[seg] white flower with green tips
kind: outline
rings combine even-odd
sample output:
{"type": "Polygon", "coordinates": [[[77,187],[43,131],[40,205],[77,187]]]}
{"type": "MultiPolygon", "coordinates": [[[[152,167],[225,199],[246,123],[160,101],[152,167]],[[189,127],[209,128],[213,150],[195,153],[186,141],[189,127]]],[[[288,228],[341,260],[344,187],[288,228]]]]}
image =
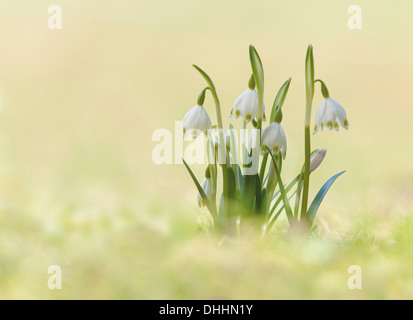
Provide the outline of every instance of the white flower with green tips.
{"type": "Polygon", "coordinates": [[[192,131],[193,136],[196,137],[198,134],[197,130],[207,133],[207,130],[212,128],[211,121],[204,107],[200,105],[196,105],[185,114],[183,121],[183,129],[184,137],[188,132],[192,131]]]}
{"type": "Polygon", "coordinates": [[[331,98],[327,96],[322,102],[316,113],[315,126],[313,132],[314,135],[320,128],[322,132],[324,128],[328,128],[329,130],[334,129],[338,131],[341,125],[343,128],[348,129],[349,123],[347,119],[346,113],[344,109],[338,102],[331,98]]]}
{"type": "Polygon", "coordinates": [[[261,141],[261,151],[264,152],[268,151],[267,147],[275,153],[281,151],[281,154],[284,160],[285,159],[287,148],[287,141],[285,133],[280,123],[273,122],[263,130],[261,141]]]}
{"type": "MultiPolygon", "coordinates": [[[[248,122],[255,118],[257,118],[258,114],[258,93],[255,87],[255,81],[252,75],[248,83],[249,88],[244,91],[236,100],[231,111],[230,116],[234,115],[237,119],[241,116],[243,118],[248,122]]],[[[263,102],[262,109],[262,119],[265,120],[265,106],[263,102]]]]}

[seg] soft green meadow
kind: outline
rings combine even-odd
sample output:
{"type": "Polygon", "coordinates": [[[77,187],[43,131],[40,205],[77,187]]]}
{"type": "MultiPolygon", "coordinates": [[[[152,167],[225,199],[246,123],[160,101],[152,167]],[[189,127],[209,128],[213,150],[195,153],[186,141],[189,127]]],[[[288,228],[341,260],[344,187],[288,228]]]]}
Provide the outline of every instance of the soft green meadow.
{"type": "MultiPolygon", "coordinates": [[[[212,299],[217,298],[238,299],[413,299],[413,170],[412,125],[413,48],[407,31],[413,28],[411,17],[413,4],[358,0],[363,16],[362,30],[350,30],[347,25],[349,1],[237,1],[122,1],[117,4],[107,1],[53,1],[62,7],[63,30],[47,29],[49,1],[5,0],[0,5],[0,105],[0,299],[212,299]],[[252,223],[240,221],[241,238],[223,238],[200,231],[198,221],[206,218],[207,210],[198,208],[196,190],[183,165],[155,165],[152,160],[152,133],[160,127],[174,131],[174,125],[194,104],[204,82],[192,67],[194,63],[202,67],[214,80],[221,101],[225,128],[229,125],[229,111],[251,74],[247,47],[251,44],[259,51],[266,73],[265,104],[271,105],[277,90],[286,79],[293,77],[283,108],[283,125],[288,141],[287,161],[282,172],[283,180],[290,181],[301,167],[304,151],[303,131],[305,99],[304,56],[308,43],[313,43],[317,75],[328,83],[329,92],[345,107],[350,124],[349,130],[320,132],[312,137],[312,148],[326,148],[328,152],[322,164],[311,176],[310,200],[329,176],[346,169],[327,195],[316,217],[316,230],[307,241],[291,238],[287,231],[288,223],[284,214],[269,236],[263,238],[252,223]],[[50,290],[48,268],[51,264],[62,267],[62,290],[50,290]],[[350,290],[348,267],[359,265],[362,271],[362,290],[350,290]]],[[[208,96],[203,106],[212,115],[214,104],[208,96]]],[[[191,166],[198,178],[202,178],[205,166],[191,166]]],[[[323,98],[318,94],[313,101],[313,114],[323,98]]]]}

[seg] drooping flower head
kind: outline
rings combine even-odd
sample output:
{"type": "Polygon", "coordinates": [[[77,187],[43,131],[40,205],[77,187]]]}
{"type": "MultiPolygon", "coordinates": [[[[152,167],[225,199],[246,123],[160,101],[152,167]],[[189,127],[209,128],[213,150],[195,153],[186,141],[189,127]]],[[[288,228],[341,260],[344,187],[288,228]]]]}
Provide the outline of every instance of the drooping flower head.
{"type": "Polygon", "coordinates": [[[287,142],[285,133],[280,123],[273,122],[263,130],[261,142],[261,151],[264,152],[268,151],[267,147],[272,151],[276,153],[280,151],[283,159],[285,159],[287,148],[287,142]]]}
{"type": "MultiPolygon", "coordinates": [[[[230,118],[234,114],[237,119],[241,116],[243,118],[248,122],[257,117],[258,113],[258,93],[255,87],[255,83],[252,76],[249,82],[249,88],[244,91],[236,100],[231,111],[230,118]]],[[[262,117],[265,121],[265,106],[263,103],[262,110],[263,115],[262,117]]]]}
{"type": "Polygon", "coordinates": [[[331,98],[327,96],[322,102],[318,109],[316,114],[315,125],[313,132],[314,135],[320,128],[322,132],[325,127],[329,129],[329,130],[334,129],[338,131],[341,125],[343,128],[348,129],[349,123],[347,119],[346,113],[344,109],[338,102],[331,98]]]}
{"type": "MultiPolygon", "coordinates": [[[[203,182],[202,180],[201,186],[207,197],[209,200],[212,196],[212,182],[210,178],[204,178],[203,182]]],[[[205,206],[205,203],[203,199],[202,198],[200,193],[198,193],[198,203],[199,207],[201,207],[205,206]]]]}
{"type": "Polygon", "coordinates": [[[210,88],[206,87],[201,92],[198,97],[196,105],[185,114],[183,121],[183,133],[185,137],[188,132],[192,132],[193,139],[199,135],[199,130],[207,134],[207,130],[212,127],[210,119],[206,111],[203,106],[205,98],[205,92],[210,88]]]}
{"type": "Polygon", "coordinates": [[[210,118],[209,117],[203,106],[196,105],[188,111],[184,117],[183,122],[183,132],[185,137],[188,132],[192,131],[193,136],[195,137],[199,134],[198,130],[206,133],[208,129],[212,127],[210,118]]]}
{"type": "MultiPolygon", "coordinates": [[[[210,201],[214,195],[213,194],[213,187],[211,177],[209,170],[209,168],[207,168],[205,174],[205,179],[202,181],[201,186],[206,196],[210,201]]],[[[205,206],[205,203],[200,193],[198,191],[198,203],[199,207],[205,206]]]]}

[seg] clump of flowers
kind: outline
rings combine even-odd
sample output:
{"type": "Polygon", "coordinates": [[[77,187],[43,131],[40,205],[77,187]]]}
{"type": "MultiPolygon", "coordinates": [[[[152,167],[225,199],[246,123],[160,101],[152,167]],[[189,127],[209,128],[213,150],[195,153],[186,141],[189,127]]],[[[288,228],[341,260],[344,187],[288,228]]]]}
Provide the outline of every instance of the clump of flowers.
{"type": "Polygon", "coordinates": [[[201,132],[206,134],[208,162],[205,172],[205,178],[200,184],[186,161],[183,161],[198,190],[198,206],[206,206],[213,220],[213,229],[226,232],[238,228],[243,217],[256,216],[262,219],[264,233],[269,231],[282,213],[286,214],[291,230],[310,231],[320,204],[333,183],[344,171],[332,176],[320,189],[310,204],[308,199],[310,178],[311,173],[319,167],[326,155],[327,149],[311,150],[311,137],[310,130],[312,106],[315,83],[320,83],[321,92],[324,98],[316,113],[313,135],[324,128],[339,130],[340,126],[348,130],[349,124],[345,110],[339,103],[330,97],[326,84],[320,79],[315,79],[314,73],[313,48],[310,44],[307,50],[305,64],[306,98],[304,131],[305,149],[302,169],[290,183],[284,184],[281,175],[282,167],[287,155],[287,137],[281,124],[283,119],[282,108],[290,86],[291,78],[284,82],[275,97],[267,126],[263,129],[263,123],[266,119],[263,97],[264,89],[264,72],[261,60],[254,47],[250,46],[249,51],[252,74],[248,82],[248,88],[236,99],[230,112],[230,117],[235,117],[235,121],[242,121],[243,132],[241,142],[237,144],[237,135],[232,125],[227,131],[223,127],[220,102],[214,84],[209,76],[199,66],[194,65],[208,84],[199,94],[196,106],[187,112],[183,120],[184,136],[190,133],[196,138],[201,132]],[[203,106],[207,90],[211,93],[215,104],[217,125],[212,125],[209,115],[203,106]],[[222,193],[217,200],[218,171],[222,173],[222,193]],[[244,135],[250,128],[251,134],[247,143],[244,135]]]}

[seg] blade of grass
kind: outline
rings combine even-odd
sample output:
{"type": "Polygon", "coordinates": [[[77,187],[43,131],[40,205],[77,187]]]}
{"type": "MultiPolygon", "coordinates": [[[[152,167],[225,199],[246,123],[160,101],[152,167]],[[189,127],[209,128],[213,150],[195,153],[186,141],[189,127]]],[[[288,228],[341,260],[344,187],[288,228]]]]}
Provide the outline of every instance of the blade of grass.
{"type": "Polygon", "coordinates": [[[311,225],[312,224],[319,207],[329,189],[336,179],[346,171],[343,171],[333,176],[322,186],[317,194],[313,200],[307,212],[306,216],[311,225]]]}
{"type": "MultiPolygon", "coordinates": [[[[293,179],[287,187],[284,186],[286,192],[288,193],[291,189],[297,182],[299,178],[300,175],[297,176],[297,177],[293,179]]],[[[279,197],[274,204],[269,214],[270,215],[274,212],[279,203],[282,201],[282,197],[279,197]]],[[[279,189],[274,195],[273,200],[275,199],[276,195],[277,195],[281,192],[280,191],[279,189]]]]}
{"type": "Polygon", "coordinates": [[[268,151],[271,156],[274,167],[276,174],[281,195],[284,204],[287,217],[289,221],[290,225],[294,222],[294,220],[292,212],[287,195],[287,194],[284,188],[284,185],[281,178],[279,170],[273,155],[272,155],[271,151],[267,146],[268,151]]]}
{"type": "Polygon", "coordinates": [[[210,201],[206,195],[203,189],[196,178],[194,174],[184,159],[182,158],[184,164],[189,173],[197,188],[205,204],[212,216],[215,222],[217,219],[217,212],[216,208],[210,201]]]}
{"type": "MultiPolygon", "coordinates": [[[[269,230],[273,227],[272,226],[278,218],[279,216],[282,212],[285,207],[286,206],[282,205],[275,215],[269,219],[266,226],[266,230],[271,231],[269,230]]],[[[295,190],[292,195],[287,199],[290,200],[295,194],[297,190],[295,190]]]]}

